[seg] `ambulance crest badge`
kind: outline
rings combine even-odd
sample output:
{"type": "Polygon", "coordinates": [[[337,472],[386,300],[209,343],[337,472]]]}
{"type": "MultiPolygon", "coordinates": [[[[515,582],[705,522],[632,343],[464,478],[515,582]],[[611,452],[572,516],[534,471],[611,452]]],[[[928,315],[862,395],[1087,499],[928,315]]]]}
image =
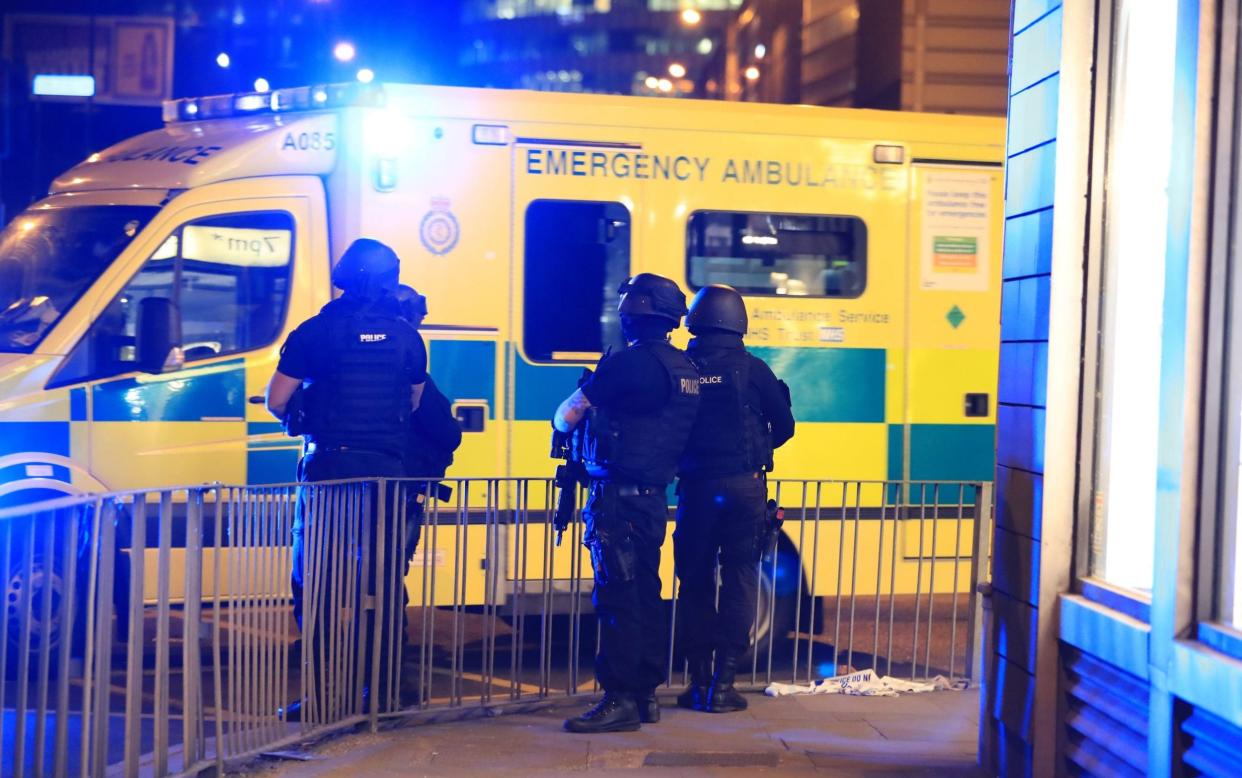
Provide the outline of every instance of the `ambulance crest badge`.
{"type": "Polygon", "coordinates": [[[460,236],[460,226],[450,209],[450,201],[445,198],[436,198],[431,201],[431,210],[426,213],[421,222],[420,229],[420,237],[423,245],[432,255],[442,256],[452,251],[456,245],[460,236]]]}

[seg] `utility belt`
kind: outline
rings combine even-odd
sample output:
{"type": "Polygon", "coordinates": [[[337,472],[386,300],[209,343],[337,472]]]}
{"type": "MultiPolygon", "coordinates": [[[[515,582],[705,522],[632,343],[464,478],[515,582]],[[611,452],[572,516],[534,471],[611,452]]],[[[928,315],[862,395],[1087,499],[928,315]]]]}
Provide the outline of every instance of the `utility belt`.
{"type": "Polygon", "coordinates": [[[615,487],[618,495],[624,497],[647,496],[666,493],[666,487],[623,483],[619,483],[606,479],[593,479],[594,482],[604,485],[611,485],[615,487]]]}
{"type": "Polygon", "coordinates": [[[346,453],[381,456],[401,459],[401,454],[394,451],[352,446],[329,444],[319,444],[312,442],[307,445],[306,454],[346,453]]]}
{"type": "Polygon", "coordinates": [[[739,479],[766,480],[766,471],[760,470],[752,472],[746,471],[738,473],[715,475],[690,474],[679,476],[679,484],[682,482],[692,482],[696,483],[729,481],[739,479]]]}

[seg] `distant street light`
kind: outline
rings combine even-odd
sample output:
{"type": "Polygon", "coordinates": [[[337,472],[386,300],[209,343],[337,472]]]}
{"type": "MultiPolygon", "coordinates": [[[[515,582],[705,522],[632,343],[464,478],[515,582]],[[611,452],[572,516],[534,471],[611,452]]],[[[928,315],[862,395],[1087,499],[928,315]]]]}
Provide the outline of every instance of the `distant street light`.
{"type": "Polygon", "coordinates": [[[763,59],[766,54],[766,46],[761,43],[754,46],[754,54],[757,59],[763,59]]]}
{"type": "Polygon", "coordinates": [[[747,80],[754,81],[758,79],[760,75],[759,69],[755,66],[748,66],[744,72],[744,74],[747,80]]]}
{"type": "Polygon", "coordinates": [[[663,78],[658,80],[658,87],[660,91],[665,92],[671,92],[673,87],[672,82],[668,79],[663,78]]]}
{"type": "Polygon", "coordinates": [[[686,74],[686,68],[681,64],[675,62],[669,65],[668,71],[671,76],[675,78],[683,78],[686,74]]]}
{"type": "Polygon", "coordinates": [[[659,79],[655,76],[649,76],[645,79],[644,83],[647,88],[653,90],[658,89],[659,85],[659,79]]]}
{"type": "Polygon", "coordinates": [[[707,37],[700,39],[696,47],[699,54],[706,55],[710,54],[712,52],[714,45],[712,39],[707,37]]]}
{"type": "Polygon", "coordinates": [[[358,69],[356,76],[357,80],[362,83],[371,83],[374,79],[375,75],[372,69],[367,68],[358,69]]]}
{"type": "Polygon", "coordinates": [[[254,85],[254,90],[257,92],[268,92],[270,89],[270,85],[267,79],[260,77],[255,80],[254,85]]]}
{"type": "Polygon", "coordinates": [[[220,52],[217,56],[215,61],[218,66],[223,69],[227,69],[231,63],[230,55],[226,52],[220,52]]]}
{"type": "Polygon", "coordinates": [[[334,46],[333,53],[334,58],[341,62],[349,62],[353,60],[356,54],[356,50],[354,45],[347,41],[341,41],[334,46]]]}
{"type": "Polygon", "coordinates": [[[681,11],[680,16],[682,23],[688,26],[696,26],[702,21],[702,15],[697,9],[691,8],[687,8],[681,11]]]}

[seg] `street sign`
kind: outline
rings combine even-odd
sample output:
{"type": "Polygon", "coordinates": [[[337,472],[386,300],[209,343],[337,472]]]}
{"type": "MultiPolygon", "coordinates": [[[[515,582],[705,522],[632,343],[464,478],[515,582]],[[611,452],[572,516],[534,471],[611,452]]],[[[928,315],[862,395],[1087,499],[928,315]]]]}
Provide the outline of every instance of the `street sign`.
{"type": "MultiPolygon", "coordinates": [[[[5,16],[4,35],[4,55],[7,60],[24,69],[32,94],[35,76],[71,75],[93,76],[95,81],[94,102],[134,105],[157,105],[172,96],[174,28],[171,17],[127,16],[83,16],[40,14],[10,14],[5,16]]],[[[61,95],[40,99],[79,100],[88,98],[61,95]]]]}

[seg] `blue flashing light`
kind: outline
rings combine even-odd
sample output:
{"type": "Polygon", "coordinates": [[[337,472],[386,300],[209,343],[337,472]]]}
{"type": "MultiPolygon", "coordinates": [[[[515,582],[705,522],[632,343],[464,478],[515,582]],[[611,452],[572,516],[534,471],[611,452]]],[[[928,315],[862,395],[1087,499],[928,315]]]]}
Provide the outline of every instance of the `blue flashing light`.
{"type": "Polygon", "coordinates": [[[32,93],[37,96],[80,97],[91,97],[95,95],[95,77],[88,75],[49,75],[43,74],[34,76],[32,93]]]}
{"type": "Polygon", "coordinates": [[[362,83],[371,83],[375,77],[374,71],[369,68],[363,68],[357,71],[357,80],[362,83]]]}
{"type": "Polygon", "coordinates": [[[354,45],[347,41],[341,41],[336,44],[333,50],[333,54],[336,59],[341,62],[349,62],[353,60],[356,54],[356,49],[354,45]]]}
{"type": "Polygon", "coordinates": [[[270,85],[267,79],[260,77],[255,80],[254,85],[254,89],[256,92],[265,93],[270,91],[270,85]]]}
{"type": "Polygon", "coordinates": [[[250,94],[238,97],[234,106],[237,111],[245,112],[261,110],[268,108],[270,104],[271,100],[263,94],[250,94]]]}

